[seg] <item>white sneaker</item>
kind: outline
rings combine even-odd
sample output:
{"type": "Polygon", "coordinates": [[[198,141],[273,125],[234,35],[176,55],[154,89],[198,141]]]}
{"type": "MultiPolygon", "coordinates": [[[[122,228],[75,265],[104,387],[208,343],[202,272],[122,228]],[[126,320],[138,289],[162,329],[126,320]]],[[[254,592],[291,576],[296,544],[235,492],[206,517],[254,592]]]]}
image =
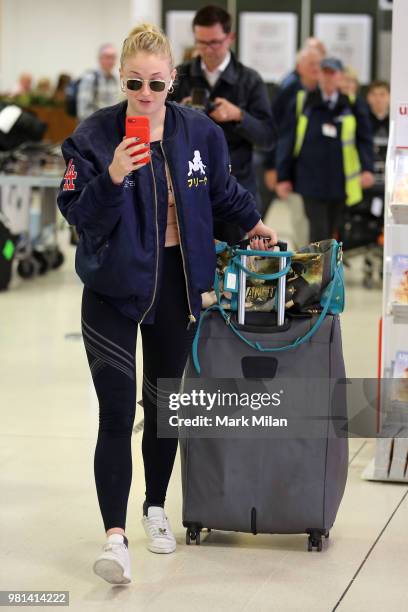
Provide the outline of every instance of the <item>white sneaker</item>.
{"type": "Polygon", "coordinates": [[[94,573],[101,577],[111,584],[126,584],[131,582],[130,558],[128,548],[124,542],[124,538],[121,534],[115,533],[107,537],[107,541],[103,547],[103,551],[99,556],[94,563],[93,568],[94,573]]]}
{"type": "Polygon", "coordinates": [[[168,520],[162,507],[156,506],[150,506],[148,509],[148,515],[142,517],[142,523],[149,540],[147,547],[151,552],[160,553],[171,553],[175,551],[176,547],[176,540],[173,534],[168,520]]]}

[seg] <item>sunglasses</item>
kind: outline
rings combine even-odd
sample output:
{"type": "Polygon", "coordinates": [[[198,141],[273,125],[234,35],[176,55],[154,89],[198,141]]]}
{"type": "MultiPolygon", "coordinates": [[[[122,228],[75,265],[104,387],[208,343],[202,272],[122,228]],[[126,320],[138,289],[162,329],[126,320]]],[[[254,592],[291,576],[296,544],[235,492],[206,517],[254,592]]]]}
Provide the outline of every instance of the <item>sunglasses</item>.
{"type": "Polygon", "coordinates": [[[163,92],[166,87],[166,81],[157,79],[150,80],[146,79],[132,78],[125,81],[127,89],[134,91],[138,91],[142,89],[144,82],[147,82],[151,91],[156,92],[163,92]]]}

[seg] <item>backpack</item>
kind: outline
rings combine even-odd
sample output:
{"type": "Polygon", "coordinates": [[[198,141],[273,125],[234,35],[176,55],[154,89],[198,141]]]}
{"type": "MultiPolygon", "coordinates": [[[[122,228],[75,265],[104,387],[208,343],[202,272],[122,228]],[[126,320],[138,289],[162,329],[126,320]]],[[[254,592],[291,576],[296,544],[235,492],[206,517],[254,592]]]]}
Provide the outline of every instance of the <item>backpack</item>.
{"type": "MultiPolygon", "coordinates": [[[[78,112],[77,105],[77,100],[80,83],[85,75],[84,75],[79,78],[70,82],[65,91],[65,109],[67,114],[73,117],[77,117],[78,112]]],[[[90,72],[94,75],[93,92],[93,97],[95,103],[96,101],[98,90],[99,73],[95,70],[90,72]]]]}

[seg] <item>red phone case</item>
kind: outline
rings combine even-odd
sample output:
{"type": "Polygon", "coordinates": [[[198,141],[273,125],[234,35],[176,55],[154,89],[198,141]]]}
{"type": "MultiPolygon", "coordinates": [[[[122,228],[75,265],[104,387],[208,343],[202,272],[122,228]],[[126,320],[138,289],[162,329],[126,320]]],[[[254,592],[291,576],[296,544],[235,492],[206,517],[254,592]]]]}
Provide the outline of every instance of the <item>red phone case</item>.
{"type": "MultiPolygon", "coordinates": [[[[141,153],[146,152],[150,150],[150,124],[149,117],[145,116],[139,116],[135,117],[126,117],[126,128],[125,130],[126,138],[135,137],[140,138],[140,144],[146,143],[149,145],[145,148],[133,155],[137,155],[141,153]]],[[[144,163],[150,161],[150,156],[145,157],[138,163],[144,163]]]]}

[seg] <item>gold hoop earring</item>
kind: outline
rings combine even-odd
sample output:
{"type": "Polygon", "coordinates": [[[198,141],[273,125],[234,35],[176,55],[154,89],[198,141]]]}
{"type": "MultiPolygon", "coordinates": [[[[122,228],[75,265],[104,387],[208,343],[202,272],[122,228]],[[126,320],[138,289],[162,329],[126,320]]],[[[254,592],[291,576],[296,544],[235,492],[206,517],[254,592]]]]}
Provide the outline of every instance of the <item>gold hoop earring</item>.
{"type": "Polygon", "coordinates": [[[125,82],[123,81],[121,81],[121,91],[124,92],[126,91],[125,82]]]}
{"type": "Polygon", "coordinates": [[[174,91],[174,87],[172,84],[168,89],[168,93],[173,93],[174,91]]]}

